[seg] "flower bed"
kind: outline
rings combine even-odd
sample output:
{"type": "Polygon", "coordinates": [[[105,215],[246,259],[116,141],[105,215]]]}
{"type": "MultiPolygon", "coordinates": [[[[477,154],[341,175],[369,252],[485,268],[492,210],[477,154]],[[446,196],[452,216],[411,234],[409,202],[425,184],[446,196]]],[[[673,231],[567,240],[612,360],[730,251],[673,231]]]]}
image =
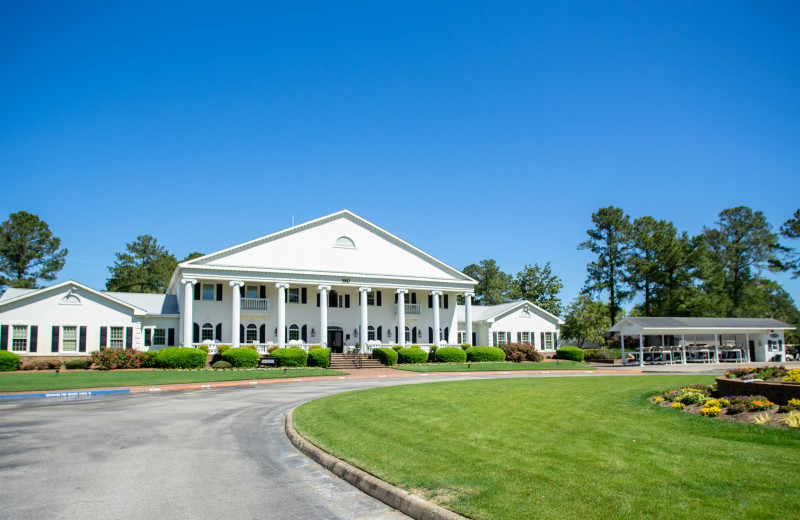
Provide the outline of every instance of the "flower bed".
{"type": "Polygon", "coordinates": [[[764,367],[741,367],[727,371],[723,377],[717,378],[717,383],[720,393],[735,395],[762,395],[779,404],[787,404],[790,399],[800,399],[800,369],[787,370],[784,366],[768,366],[764,367]]]}

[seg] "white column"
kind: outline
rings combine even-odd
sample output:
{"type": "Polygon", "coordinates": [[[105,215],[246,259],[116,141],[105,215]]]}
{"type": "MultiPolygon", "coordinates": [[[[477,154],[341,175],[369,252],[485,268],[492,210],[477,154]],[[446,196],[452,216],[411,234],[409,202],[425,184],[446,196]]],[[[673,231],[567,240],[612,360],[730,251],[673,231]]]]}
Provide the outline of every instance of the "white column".
{"type": "Polygon", "coordinates": [[[472,312],[471,308],[473,293],[468,292],[464,294],[465,298],[465,329],[467,338],[465,342],[472,346],[472,326],[472,312]]]}
{"type": "Polygon", "coordinates": [[[639,366],[643,366],[644,365],[643,356],[643,336],[644,335],[640,334],[639,341],[639,351],[640,357],[639,366]]]}
{"type": "Polygon", "coordinates": [[[409,291],[406,289],[397,289],[396,292],[398,296],[397,301],[398,329],[396,341],[398,345],[405,347],[405,295],[409,291]]]}
{"type": "Polygon", "coordinates": [[[328,307],[328,292],[332,287],[325,285],[319,285],[318,289],[320,292],[320,344],[323,348],[327,346],[327,339],[328,317],[327,313],[328,307]]]}
{"type": "Polygon", "coordinates": [[[682,334],[681,344],[682,348],[682,364],[687,364],[685,343],[685,334],[682,334]]]}
{"type": "Polygon", "coordinates": [[[719,363],[719,336],[718,334],[714,334],[714,339],[715,343],[714,347],[715,355],[715,363],[719,363]]]}
{"type": "Polygon", "coordinates": [[[432,298],[433,316],[433,330],[434,340],[432,344],[439,345],[440,341],[439,329],[440,327],[439,302],[439,298],[443,293],[440,291],[431,291],[432,298]]]}
{"type": "Polygon", "coordinates": [[[240,289],[244,284],[244,282],[240,280],[232,280],[228,283],[232,288],[232,324],[232,330],[231,347],[236,348],[240,347],[240,326],[241,322],[240,318],[241,304],[241,296],[240,289]]]}
{"type": "Polygon", "coordinates": [[[183,321],[183,328],[182,347],[191,347],[193,331],[193,301],[194,295],[193,286],[197,283],[197,279],[182,279],[181,281],[184,285],[184,307],[181,313],[181,318],[183,321]]]}
{"type": "Polygon", "coordinates": [[[743,356],[747,363],[750,363],[750,359],[749,338],[749,333],[746,333],[745,350],[744,348],[745,354],[744,356],[743,356]]]}
{"type": "Polygon", "coordinates": [[[289,284],[285,283],[277,283],[276,286],[278,289],[278,343],[279,348],[285,348],[286,344],[286,291],[289,287],[289,284]]]}
{"type": "Polygon", "coordinates": [[[626,365],[625,349],[624,342],[624,334],[620,333],[621,349],[621,363],[623,366],[626,365]]]}
{"type": "Polygon", "coordinates": [[[368,287],[359,287],[360,299],[360,312],[361,316],[360,335],[360,349],[363,353],[365,349],[365,345],[368,340],[368,320],[367,297],[367,293],[371,291],[372,289],[368,287]]]}

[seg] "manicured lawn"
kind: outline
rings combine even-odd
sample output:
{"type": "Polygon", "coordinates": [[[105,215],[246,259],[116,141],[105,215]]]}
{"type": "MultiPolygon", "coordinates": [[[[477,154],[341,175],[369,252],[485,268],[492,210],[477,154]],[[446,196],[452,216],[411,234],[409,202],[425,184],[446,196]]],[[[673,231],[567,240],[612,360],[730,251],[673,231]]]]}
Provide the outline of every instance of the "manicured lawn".
{"type": "Polygon", "coordinates": [[[377,476],[475,519],[589,518],[708,519],[800,517],[799,432],[704,418],[652,405],[645,398],[665,389],[683,385],[714,382],[711,376],[618,376],[464,381],[393,387],[335,395],[302,405],[294,414],[296,428],[321,447],[377,476]]]}
{"type": "Polygon", "coordinates": [[[53,371],[39,372],[12,372],[0,373],[0,392],[32,391],[37,390],[55,390],[104,387],[121,387],[147,385],[209,382],[324,376],[344,375],[347,373],[317,368],[299,369],[288,369],[286,375],[281,368],[244,371],[76,371],[62,371],[57,377],[53,371]]]}
{"type": "Polygon", "coordinates": [[[417,372],[458,372],[481,371],[507,371],[530,370],[596,370],[588,364],[571,361],[549,362],[527,362],[515,363],[511,362],[479,363],[429,364],[419,364],[395,366],[396,369],[417,372]]]}

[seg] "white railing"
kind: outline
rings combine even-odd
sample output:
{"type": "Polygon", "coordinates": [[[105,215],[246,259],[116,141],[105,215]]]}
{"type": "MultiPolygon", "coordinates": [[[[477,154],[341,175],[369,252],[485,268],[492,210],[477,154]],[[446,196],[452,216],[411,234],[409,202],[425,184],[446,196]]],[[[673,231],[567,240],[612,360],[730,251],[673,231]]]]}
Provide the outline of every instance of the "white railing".
{"type": "Polygon", "coordinates": [[[246,311],[262,311],[267,312],[270,308],[270,298],[242,298],[241,300],[240,309],[246,311]]]}
{"type": "MultiPolygon", "coordinates": [[[[404,306],[406,315],[422,315],[422,308],[421,304],[416,304],[406,303],[404,306]]],[[[394,313],[397,314],[397,308],[395,305],[394,309],[394,313]]]]}
{"type": "MultiPolygon", "coordinates": [[[[239,346],[244,347],[255,347],[260,354],[264,354],[268,353],[268,348],[274,345],[274,342],[269,342],[267,343],[243,343],[239,346]]],[[[192,348],[200,348],[200,346],[204,346],[208,348],[208,354],[216,354],[218,351],[217,346],[219,345],[216,343],[191,343],[192,348]]],[[[229,344],[220,343],[220,344],[229,345],[229,344]]]]}

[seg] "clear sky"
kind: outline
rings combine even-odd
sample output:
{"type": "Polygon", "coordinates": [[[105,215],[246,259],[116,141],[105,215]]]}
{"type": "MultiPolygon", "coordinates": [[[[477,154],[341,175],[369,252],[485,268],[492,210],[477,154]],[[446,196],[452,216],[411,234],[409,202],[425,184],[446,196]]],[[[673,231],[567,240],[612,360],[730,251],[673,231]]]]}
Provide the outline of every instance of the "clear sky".
{"type": "MultiPolygon", "coordinates": [[[[617,204],[634,218],[645,215],[670,220],[693,235],[714,223],[720,210],[742,204],[763,211],[776,229],[800,207],[800,6],[799,2],[674,1],[652,2],[444,2],[137,2],[1,2],[0,7],[0,166],[3,193],[0,218],[20,209],[40,215],[70,251],[58,281],[72,279],[103,289],[114,254],[140,234],[152,234],[179,258],[193,251],[208,253],[347,208],[457,268],[491,257],[512,275],[526,264],[549,262],[564,282],[563,301],[574,299],[583,285],[591,253],[576,250],[597,208],[617,204]]],[[[800,280],[775,277],[799,300],[800,280]]]]}

